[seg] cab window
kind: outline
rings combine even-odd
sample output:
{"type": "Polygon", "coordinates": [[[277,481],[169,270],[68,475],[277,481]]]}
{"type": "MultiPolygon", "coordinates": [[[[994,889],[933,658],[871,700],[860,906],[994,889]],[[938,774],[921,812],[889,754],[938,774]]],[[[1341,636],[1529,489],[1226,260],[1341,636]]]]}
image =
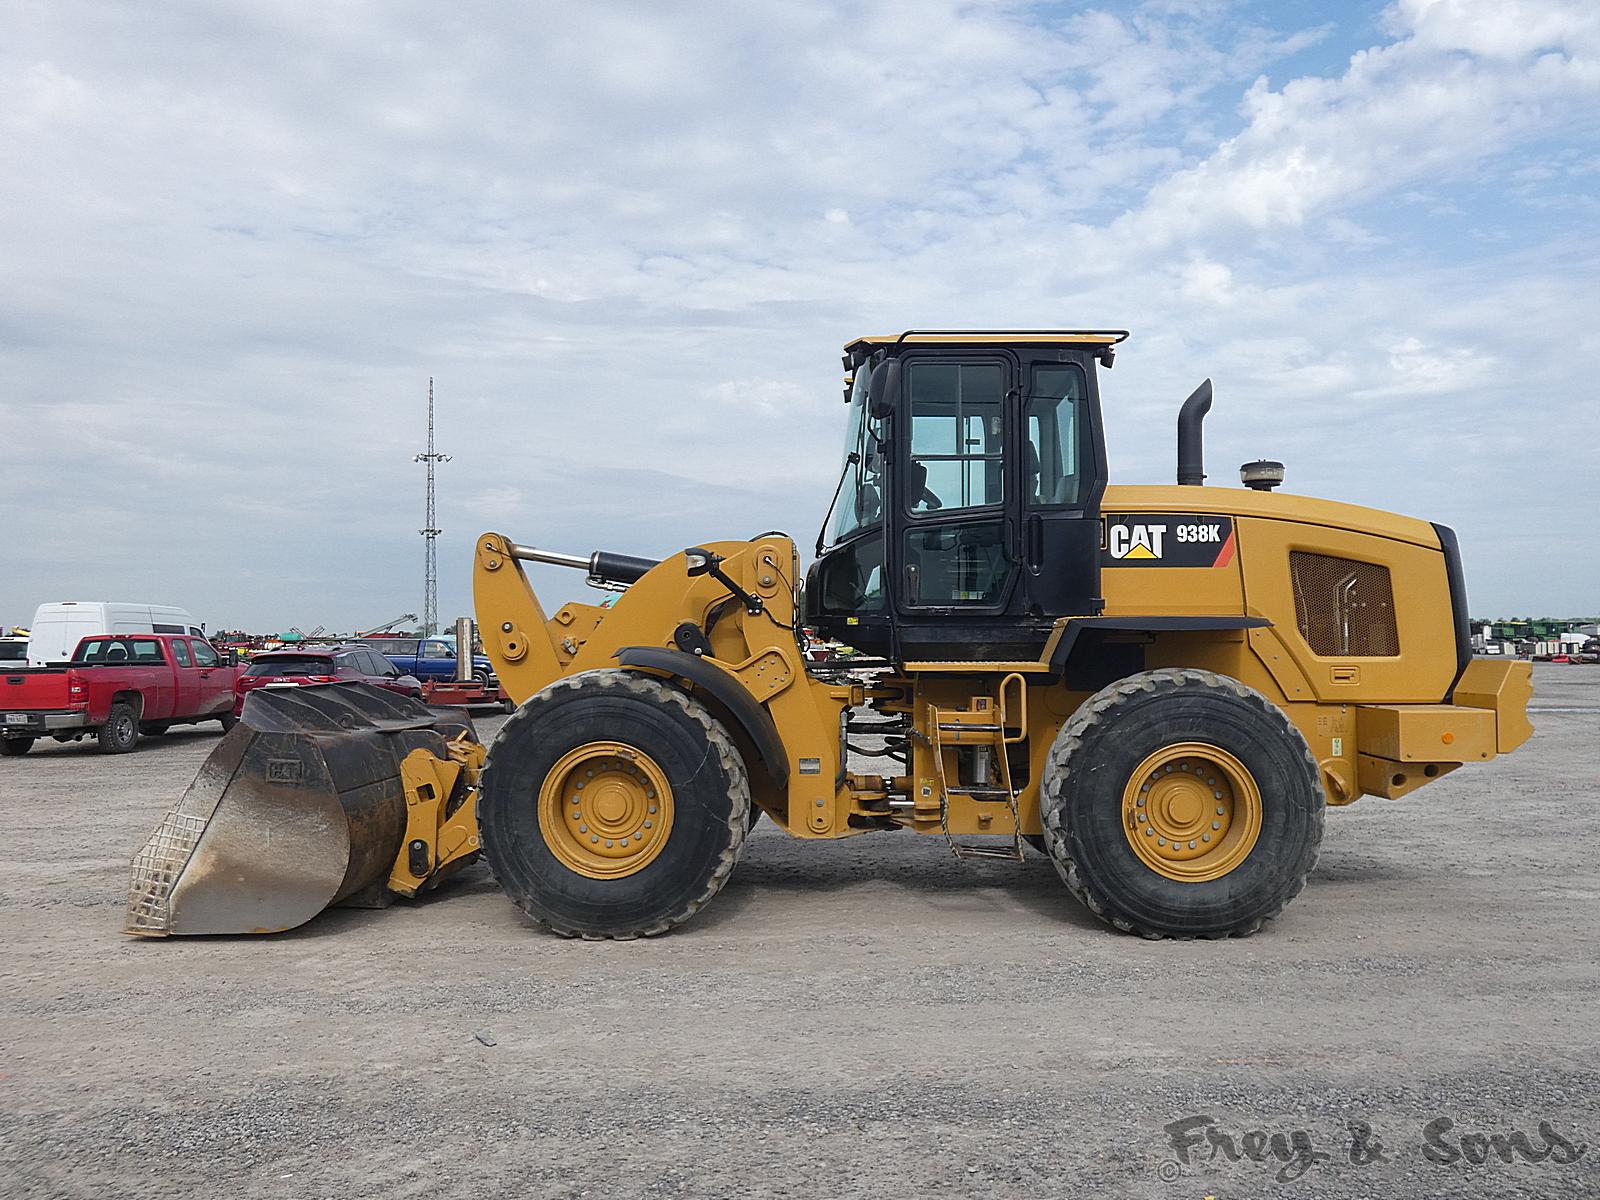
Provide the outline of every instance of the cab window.
{"type": "Polygon", "coordinates": [[[1078,449],[1081,411],[1087,394],[1083,371],[1075,365],[1048,365],[1033,368],[1028,406],[1024,476],[1025,498],[1031,506],[1075,505],[1081,503],[1081,478],[1078,449]]]}
{"type": "Polygon", "coordinates": [[[188,646],[184,641],[175,640],[171,643],[173,650],[174,658],[178,666],[186,668],[193,666],[188,646]]]}
{"type": "Polygon", "coordinates": [[[206,641],[197,639],[192,644],[197,665],[203,668],[209,668],[217,666],[220,660],[214,649],[206,641]]]}
{"type": "Polygon", "coordinates": [[[884,475],[883,423],[869,415],[867,409],[870,379],[875,365],[870,360],[856,369],[851,395],[843,469],[830,541],[837,543],[861,530],[879,523],[882,519],[884,475]]]}
{"type": "Polygon", "coordinates": [[[998,363],[914,362],[909,369],[911,428],[909,469],[906,500],[912,512],[919,514],[999,504],[1002,500],[1004,368],[998,363]]]}
{"type": "Polygon", "coordinates": [[[986,606],[998,603],[1010,576],[1010,565],[1003,551],[1003,523],[997,520],[913,528],[906,534],[907,605],[937,607],[986,606]]]}
{"type": "Polygon", "coordinates": [[[137,641],[121,638],[97,638],[84,640],[73,657],[73,663],[92,664],[165,662],[160,643],[153,641],[137,641]]]}

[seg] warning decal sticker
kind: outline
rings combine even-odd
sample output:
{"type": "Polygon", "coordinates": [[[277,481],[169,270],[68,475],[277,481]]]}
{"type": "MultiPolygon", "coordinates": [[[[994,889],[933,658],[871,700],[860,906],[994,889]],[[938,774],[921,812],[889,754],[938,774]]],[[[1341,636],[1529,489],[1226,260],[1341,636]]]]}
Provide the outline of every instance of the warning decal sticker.
{"type": "Polygon", "coordinates": [[[1190,567],[1209,568],[1226,566],[1232,561],[1235,550],[1235,532],[1232,517],[1194,514],[1108,514],[1103,517],[1101,544],[1101,564],[1105,566],[1190,567]]]}

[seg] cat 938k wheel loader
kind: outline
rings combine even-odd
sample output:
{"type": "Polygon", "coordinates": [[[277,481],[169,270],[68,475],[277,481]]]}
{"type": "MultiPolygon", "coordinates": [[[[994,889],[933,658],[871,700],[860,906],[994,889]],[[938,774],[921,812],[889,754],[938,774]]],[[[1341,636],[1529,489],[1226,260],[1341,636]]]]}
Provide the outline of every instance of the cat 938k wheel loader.
{"type": "Polygon", "coordinates": [[[1301,890],[1316,861],[1326,810],[1369,794],[1394,800],[1455,769],[1512,751],[1530,736],[1528,664],[1471,657],[1462,561],[1449,528],[1366,508],[1278,493],[1279,463],[1247,464],[1244,489],[1202,486],[1201,422],[1212,398],[1207,380],[1179,414],[1177,486],[1109,486],[1097,370],[1110,365],[1122,331],[941,332],[855,340],[845,350],[848,427],[843,472],[807,575],[788,536],[705,542],[659,562],[603,552],[565,556],[484,533],[475,546],[475,605],[484,648],[517,708],[485,752],[469,728],[400,697],[345,685],[251,692],[239,727],[228,735],[134,862],[128,932],[144,935],[261,932],[292,928],[334,903],[375,905],[418,893],[481,853],[508,896],[539,925],[565,935],[621,939],[663,932],[690,918],[724,886],[758,814],[799,839],[905,832],[941,838],[956,856],[1022,859],[1027,845],[1050,857],[1069,891],[1112,926],[1147,936],[1211,937],[1252,934],[1301,890]],[[526,561],[572,566],[620,594],[609,607],[571,602],[547,614],[523,572],[526,561]],[[807,627],[859,657],[813,662],[802,637],[807,627]]]}

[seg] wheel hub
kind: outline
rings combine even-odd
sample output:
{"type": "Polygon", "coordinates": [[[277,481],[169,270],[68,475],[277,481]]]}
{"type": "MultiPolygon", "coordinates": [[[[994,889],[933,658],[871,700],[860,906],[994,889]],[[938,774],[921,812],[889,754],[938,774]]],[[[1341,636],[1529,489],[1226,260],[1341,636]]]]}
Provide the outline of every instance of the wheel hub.
{"type": "Polygon", "coordinates": [[[590,878],[621,878],[643,869],[661,852],[670,834],[673,815],[672,789],[660,767],[647,755],[621,742],[590,742],[563,755],[546,777],[539,793],[539,821],[544,840],[553,855],[568,869],[590,878]]]}
{"type": "Polygon", "coordinates": [[[1239,760],[1218,746],[1188,741],[1165,747],[1147,757],[1131,775],[1123,795],[1123,828],[1130,845],[1140,860],[1164,877],[1184,882],[1201,882],[1219,878],[1236,868],[1248,857],[1259,836],[1262,817],[1261,795],[1251,773],[1239,760]]]}

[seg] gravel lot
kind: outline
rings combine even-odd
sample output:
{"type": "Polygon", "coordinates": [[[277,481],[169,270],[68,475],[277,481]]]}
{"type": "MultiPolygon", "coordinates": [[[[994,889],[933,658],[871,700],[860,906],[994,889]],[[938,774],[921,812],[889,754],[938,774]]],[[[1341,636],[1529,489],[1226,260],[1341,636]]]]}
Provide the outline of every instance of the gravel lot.
{"type": "Polygon", "coordinates": [[[382,912],[334,911],[299,932],[267,938],[131,941],[120,934],[128,858],[218,739],[214,728],[176,732],[117,759],[53,742],[0,766],[5,838],[0,973],[0,1196],[918,1196],[1594,1196],[1600,1185],[1600,667],[1536,666],[1536,739],[1512,758],[1458,772],[1404,801],[1366,800],[1330,815],[1322,861],[1306,892],[1259,937],[1226,943],[1148,943],[1106,931],[1068,897],[1048,862],[958,864],[937,841],[903,834],[828,845],[794,842],[763,822],[727,890],[687,927],[665,938],[622,944],[567,942],[530,930],[479,865],[431,900],[382,912]],[[1185,1164],[1165,1126],[1208,1116],[1216,1133],[1277,1132],[1288,1159],[1215,1156],[1199,1123],[1185,1164]],[[1535,1152],[1562,1138],[1545,1160],[1504,1162],[1431,1161],[1424,1129],[1453,1154],[1480,1149],[1469,1135],[1522,1132],[1535,1152]],[[1349,1122],[1367,1122],[1383,1157],[1353,1166],[1349,1122]]]}

